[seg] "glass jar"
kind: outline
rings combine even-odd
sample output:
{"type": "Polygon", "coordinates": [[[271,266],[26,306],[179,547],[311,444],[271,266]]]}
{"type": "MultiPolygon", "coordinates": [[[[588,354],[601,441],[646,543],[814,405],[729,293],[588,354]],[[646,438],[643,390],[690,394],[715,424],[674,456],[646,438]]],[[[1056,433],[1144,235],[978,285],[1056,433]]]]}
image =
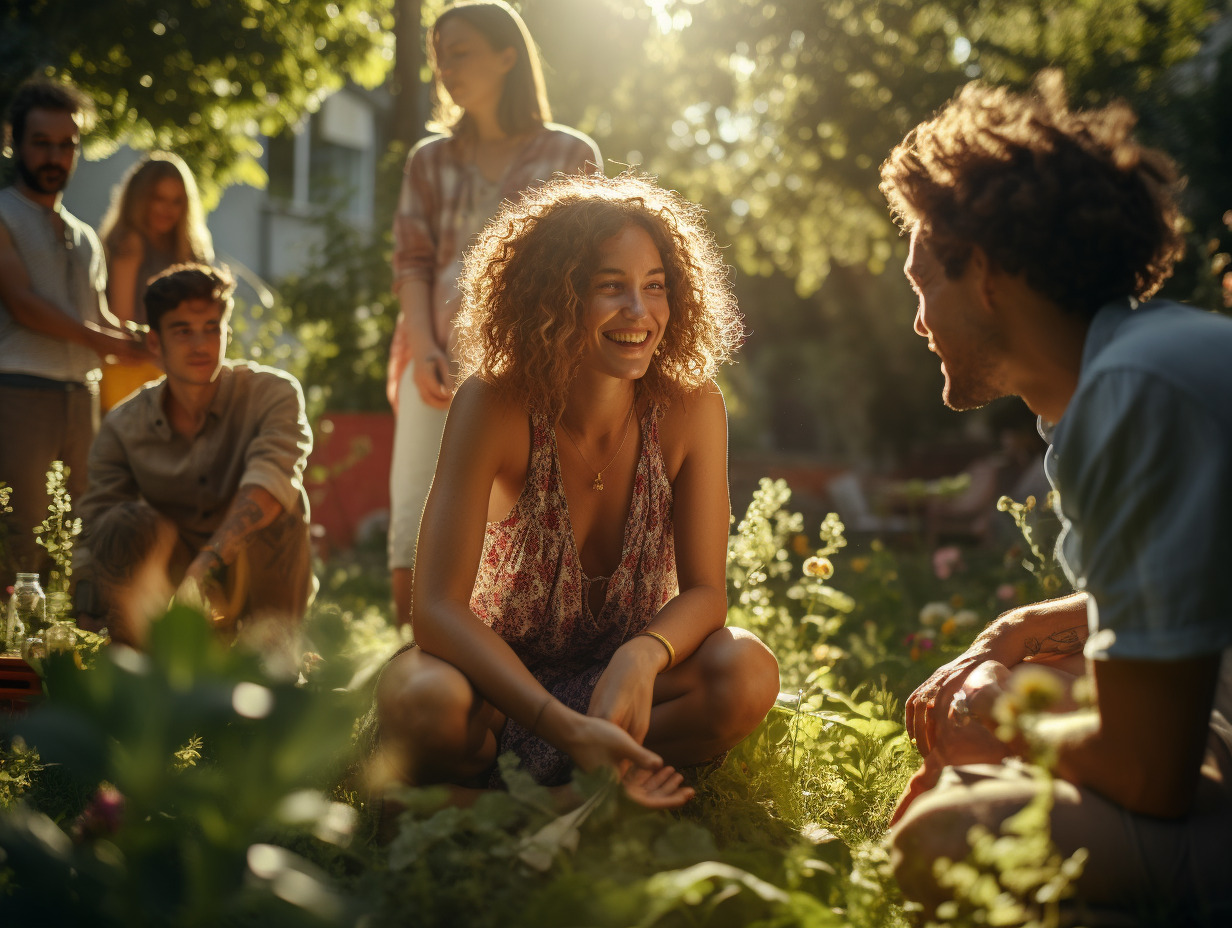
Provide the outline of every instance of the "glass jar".
{"type": "Polygon", "coordinates": [[[5,650],[21,650],[27,638],[41,635],[46,624],[46,598],[37,573],[20,573],[16,574],[16,581],[8,607],[5,628],[5,650]]]}

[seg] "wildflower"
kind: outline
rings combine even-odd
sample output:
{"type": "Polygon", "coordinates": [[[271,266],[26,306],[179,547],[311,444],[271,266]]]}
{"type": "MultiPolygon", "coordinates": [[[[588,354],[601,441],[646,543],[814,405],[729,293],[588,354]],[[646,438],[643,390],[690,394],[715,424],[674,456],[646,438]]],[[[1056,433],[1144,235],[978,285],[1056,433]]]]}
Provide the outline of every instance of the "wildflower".
{"type": "Polygon", "coordinates": [[[1023,714],[1041,712],[1050,708],[1064,696],[1063,688],[1055,673],[1039,666],[1023,665],[1010,676],[1007,689],[996,701],[993,710],[994,719],[998,722],[998,737],[1008,741],[1019,728],[1018,720],[1023,714]]]}
{"type": "Polygon", "coordinates": [[[92,801],[76,820],[72,829],[75,838],[80,841],[113,834],[119,829],[122,822],[125,799],[123,795],[110,783],[104,782],[99,787],[92,801]]]}
{"type": "Polygon", "coordinates": [[[807,559],[803,565],[803,571],[806,576],[815,577],[824,580],[828,579],[833,576],[834,570],[832,563],[828,558],[815,556],[807,559]]]}
{"type": "Polygon", "coordinates": [[[920,609],[919,620],[922,625],[930,627],[938,624],[950,618],[952,614],[952,609],[946,602],[934,601],[927,604],[920,609]]]}
{"type": "Polygon", "coordinates": [[[871,565],[871,559],[868,557],[856,557],[851,560],[849,565],[852,571],[856,573],[862,573],[871,565]]]}
{"type": "Polygon", "coordinates": [[[951,545],[935,549],[932,558],[934,573],[937,578],[943,580],[949,579],[955,570],[961,567],[962,559],[962,551],[956,546],[951,545]]]}
{"type": "Polygon", "coordinates": [[[1014,600],[1017,596],[1017,592],[1015,586],[1009,583],[1003,583],[996,589],[996,598],[1002,601],[1007,602],[1014,600]]]}
{"type": "Polygon", "coordinates": [[[975,611],[970,609],[960,609],[954,613],[953,618],[954,623],[960,627],[969,627],[978,623],[979,617],[975,611]]]}
{"type": "Polygon", "coordinates": [[[955,616],[944,621],[939,629],[943,635],[949,635],[953,634],[957,627],[955,616]]]}
{"type": "Polygon", "coordinates": [[[912,647],[909,656],[912,661],[919,661],[922,653],[920,647],[912,647]]]}

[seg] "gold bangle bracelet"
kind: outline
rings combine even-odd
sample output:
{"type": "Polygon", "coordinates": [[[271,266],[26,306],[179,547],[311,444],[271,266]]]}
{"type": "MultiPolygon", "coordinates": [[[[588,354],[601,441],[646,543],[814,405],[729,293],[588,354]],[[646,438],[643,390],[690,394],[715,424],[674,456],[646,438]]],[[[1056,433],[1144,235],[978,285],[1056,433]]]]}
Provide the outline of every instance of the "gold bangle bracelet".
{"type": "Polygon", "coordinates": [[[668,639],[661,634],[650,630],[644,630],[633,637],[649,637],[654,639],[660,643],[666,650],[668,655],[668,664],[664,671],[669,670],[674,666],[676,658],[674,648],[668,639]]]}

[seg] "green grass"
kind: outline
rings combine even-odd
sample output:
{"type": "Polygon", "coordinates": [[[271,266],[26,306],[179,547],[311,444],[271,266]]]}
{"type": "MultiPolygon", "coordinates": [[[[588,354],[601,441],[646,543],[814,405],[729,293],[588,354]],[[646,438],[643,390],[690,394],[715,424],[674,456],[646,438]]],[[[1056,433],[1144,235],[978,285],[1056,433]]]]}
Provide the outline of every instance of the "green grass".
{"type": "MultiPolygon", "coordinates": [[[[64,659],[43,667],[49,700],[6,734],[0,759],[0,890],[0,902],[21,922],[165,925],[682,926],[905,926],[882,841],[893,805],[918,758],[901,727],[901,701],[932,669],[962,650],[976,629],[1015,600],[1038,594],[1041,578],[1021,571],[1021,556],[967,551],[946,584],[935,578],[930,551],[846,542],[841,523],[830,517],[812,537],[790,507],[787,487],[765,481],[733,536],[729,555],[730,621],[759,633],[780,658],[784,693],[766,721],[722,763],[688,771],[698,795],[678,813],[650,812],[631,805],[604,775],[581,776],[575,784],[588,801],[579,815],[558,817],[546,792],[514,768],[504,771],[511,790],[486,796],[470,810],[445,806],[442,790],[409,790],[388,844],[375,842],[378,815],[357,784],[354,730],[368,705],[373,676],[402,638],[386,621],[389,594],[381,552],[364,550],[322,566],[322,593],[305,630],[317,659],[302,680],[293,655],[282,662],[217,643],[201,616],[179,608],[155,625],[148,657],[88,656],[85,671],[64,659]],[[802,570],[809,556],[832,561],[833,577],[802,570]],[[943,617],[959,609],[973,610],[979,622],[964,626],[943,617]]],[[[1007,881],[994,862],[974,860],[964,898],[1007,881]]],[[[993,925],[1005,897],[955,908],[955,922],[993,925]]]]}

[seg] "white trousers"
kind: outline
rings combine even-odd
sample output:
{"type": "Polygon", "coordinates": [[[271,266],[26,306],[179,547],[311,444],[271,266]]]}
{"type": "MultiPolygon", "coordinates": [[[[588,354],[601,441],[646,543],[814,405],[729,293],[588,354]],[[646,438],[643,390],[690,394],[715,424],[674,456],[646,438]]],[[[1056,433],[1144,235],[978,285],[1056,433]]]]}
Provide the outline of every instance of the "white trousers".
{"type": "Polygon", "coordinates": [[[391,503],[388,545],[390,569],[413,568],[416,542],[425,503],[435,473],[447,412],[428,406],[422,402],[412,376],[413,366],[408,364],[401,380],[390,477],[391,503]]]}

